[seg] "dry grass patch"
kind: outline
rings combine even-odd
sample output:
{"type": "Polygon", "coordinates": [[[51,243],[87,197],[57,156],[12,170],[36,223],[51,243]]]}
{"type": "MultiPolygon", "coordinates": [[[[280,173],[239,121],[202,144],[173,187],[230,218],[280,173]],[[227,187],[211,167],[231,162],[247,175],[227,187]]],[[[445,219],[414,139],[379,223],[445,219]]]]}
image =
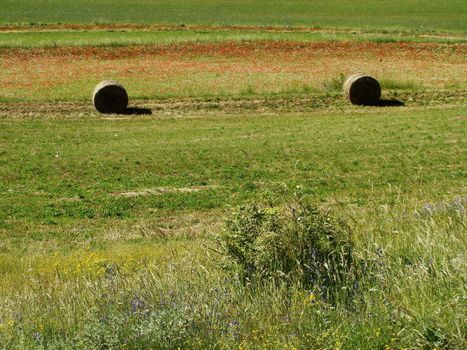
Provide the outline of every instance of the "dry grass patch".
{"type": "Polygon", "coordinates": [[[156,195],[168,193],[188,193],[197,192],[205,190],[215,189],[220,186],[214,185],[207,186],[201,186],[181,187],[175,188],[177,187],[160,187],[150,188],[132,191],[115,192],[111,195],[131,198],[132,197],[136,197],[152,195],[156,195]]]}

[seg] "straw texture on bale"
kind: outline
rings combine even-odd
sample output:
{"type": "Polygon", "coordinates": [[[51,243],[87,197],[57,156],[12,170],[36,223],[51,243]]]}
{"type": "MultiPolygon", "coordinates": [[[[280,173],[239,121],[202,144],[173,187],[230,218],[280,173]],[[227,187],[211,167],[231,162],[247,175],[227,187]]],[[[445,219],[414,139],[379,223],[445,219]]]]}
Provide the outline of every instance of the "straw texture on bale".
{"type": "Polygon", "coordinates": [[[119,83],[115,81],[110,80],[106,80],[99,83],[95,88],[93,94],[93,102],[96,109],[101,113],[121,113],[125,111],[127,107],[128,103],[128,96],[126,91],[124,87],[119,83]]]}
{"type": "Polygon", "coordinates": [[[375,105],[381,97],[381,88],[379,82],[374,78],[370,76],[362,74],[355,74],[348,77],[345,82],[343,86],[344,95],[348,98],[351,103],[357,105],[375,105]]]}

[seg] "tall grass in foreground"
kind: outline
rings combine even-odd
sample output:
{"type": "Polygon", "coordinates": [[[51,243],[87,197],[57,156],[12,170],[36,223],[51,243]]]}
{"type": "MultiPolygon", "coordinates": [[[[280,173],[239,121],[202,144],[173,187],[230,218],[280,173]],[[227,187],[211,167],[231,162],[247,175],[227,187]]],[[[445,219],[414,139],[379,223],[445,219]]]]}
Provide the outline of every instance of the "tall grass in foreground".
{"type": "MultiPolygon", "coordinates": [[[[427,204],[415,210],[408,210],[408,206],[369,206],[367,218],[353,224],[354,259],[359,262],[360,274],[358,278],[341,285],[338,293],[345,297],[331,302],[309,285],[284,283],[281,279],[266,279],[254,286],[219,268],[216,244],[207,243],[204,254],[199,248],[183,254],[172,255],[164,262],[143,261],[136,269],[111,261],[93,260],[89,255],[86,272],[64,275],[59,264],[48,273],[30,272],[22,289],[4,293],[0,301],[0,347],[7,349],[172,349],[180,348],[193,349],[394,349],[399,348],[462,349],[466,342],[465,301],[465,204],[465,199],[457,199],[451,202],[427,204]],[[351,286],[355,293],[347,293],[351,286]]],[[[270,207],[267,216],[274,221],[275,209],[278,213],[284,209],[270,207]]],[[[312,221],[316,214],[308,213],[312,221]]]]}

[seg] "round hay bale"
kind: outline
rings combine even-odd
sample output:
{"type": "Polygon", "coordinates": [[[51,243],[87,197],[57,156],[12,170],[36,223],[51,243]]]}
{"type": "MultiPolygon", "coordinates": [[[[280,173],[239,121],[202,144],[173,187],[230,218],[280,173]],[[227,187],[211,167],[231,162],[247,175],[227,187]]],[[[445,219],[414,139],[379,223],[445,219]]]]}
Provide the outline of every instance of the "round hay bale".
{"type": "Polygon", "coordinates": [[[357,105],[375,105],[381,97],[381,88],[379,82],[374,78],[370,76],[362,74],[355,74],[348,77],[344,83],[343,86],[344,95],[348,98],[351,103],[357,105]]]}
{"type": "Polygon", "coordinates": [[[128,96],[126,91],[124,87],[119,83],[115,81],[110,80],[106,80],[99,83],[95,88],[93,94],[93,102],[96,109],[101,113],[121,113],[125,111],[127,107],[128,103],[128,96]]]}

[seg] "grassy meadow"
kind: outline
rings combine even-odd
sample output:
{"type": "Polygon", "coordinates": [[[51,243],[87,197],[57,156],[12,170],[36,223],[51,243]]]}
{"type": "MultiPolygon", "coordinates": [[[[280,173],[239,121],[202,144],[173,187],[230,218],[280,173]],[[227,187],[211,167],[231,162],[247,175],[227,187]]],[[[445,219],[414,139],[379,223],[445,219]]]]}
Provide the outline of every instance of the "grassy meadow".
{"type": "MultiPolygon", "coordinates": [[[[180,44],[114,47],[38,48],[0,49],[2,54],[0,84],[7,87],[0,92],[0,101],[35,101],[39,102],[60,101],[88,101],[91,90],[100,81],[109,77],[121,81],[134,99],[201,98],[228,98],[233,96],[248,97],[303,93],[340,94],[342,79],[356,71],[364,71],[380,80],[385,90],[416,91],[436,91],[459,94],[467,88],[465,77],[467,70],[465,63],[466,44],[384,42],[386,43],[341,41],[309,42],[269,41],[254,41],[195,42],[180,44]]],[[[455,103],[462,103],[462,97],[455,103]]]]}
{"type": "Polygon", "coordinates": [[[0,5],[0,280],[0,349],[464,349],[466,344],[466,252],[467,76],[464,2],[415,0],[402,2],[364,1],[251,1],[45,1],[6,1],[0,5]],[[341,88],[345,76],[362,71],[377,77],[383,89],[382,107],[353,107],[342,97],[341,88]],[[131,107],[125,115],[99,115],[89,99],[95,84],[105,78],[119,79],[128,90],[131,107]]]}
{"type": "Polygon", "coordinates": [[[458,33],[447,35],[432,35],[423,33],[417,34],[406,32],[359,32],[332,30],[293,31],[286,28],[278,28],[273,30],[251,29],[244,28],[231,30],[221,27],[217,28],[183,27],[176,28],[170,27],[164,29],[148,27],[142,30],[125,27],[121,29],[105,29],[99,28],[83,30],[64,30],[42,31],[40,26],[21,26],[0,35],[0,48],[50,48],[64,46],[88,46],[113,47],[135,45],[163,45],[184,43],[203,42],[212,43],[230,41],[268,41],[313,42],[339,41],[374,42],[425,42],[448,43],[454,44],[459,43],[465,43],[467,39],[458,33]]]}

